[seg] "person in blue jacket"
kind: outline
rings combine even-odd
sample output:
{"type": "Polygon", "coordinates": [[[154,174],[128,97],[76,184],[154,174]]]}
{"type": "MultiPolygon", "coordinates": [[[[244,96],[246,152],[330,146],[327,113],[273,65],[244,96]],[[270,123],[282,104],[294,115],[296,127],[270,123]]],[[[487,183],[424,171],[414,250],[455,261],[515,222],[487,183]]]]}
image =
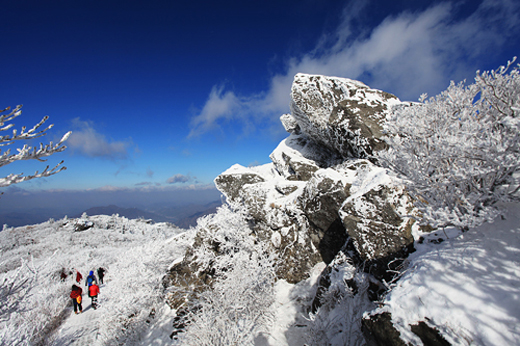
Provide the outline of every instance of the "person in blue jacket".
{"type": "Polygon", "coordinates": [[[97,278],[95,276],[93,271],[91,271],[90,270],[89,275],[86,279],[85,286],[91,287],[90,286],[95,283],[97,286],[97,278]]]}

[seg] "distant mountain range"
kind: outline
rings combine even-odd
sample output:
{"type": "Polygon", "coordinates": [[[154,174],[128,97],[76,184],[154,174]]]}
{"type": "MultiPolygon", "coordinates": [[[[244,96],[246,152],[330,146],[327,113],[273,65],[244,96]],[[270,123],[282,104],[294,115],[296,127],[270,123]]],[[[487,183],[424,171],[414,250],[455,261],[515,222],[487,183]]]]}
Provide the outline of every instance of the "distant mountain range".
{"type": "MultiPolygon", "coordinates": [[[[150,219],[156,222],[169,222],[181,228],[188,228],[196,225],[196,220],[202,216],[214,213],[218,206],[222,205],[221,201],[215,201],[204,205],[194,204],[172,207],[162,207],[149,211],[136,208],[124,208],[114,205],[93,207],[88,209],[81,213],[69,215],[72,218],[80,218],[84,212],[89,216],[100,215],[112,215],[116,214],[131,219],[135,219],[139,218],[150,219]]],[[[65,216],[58,212],[48,209],[39,208],[21,212],[13,212],[0,214],[0,226],[6,224],[14,227],[34,224],[46,221],[51,218],[60,219],[65,216]]]]}

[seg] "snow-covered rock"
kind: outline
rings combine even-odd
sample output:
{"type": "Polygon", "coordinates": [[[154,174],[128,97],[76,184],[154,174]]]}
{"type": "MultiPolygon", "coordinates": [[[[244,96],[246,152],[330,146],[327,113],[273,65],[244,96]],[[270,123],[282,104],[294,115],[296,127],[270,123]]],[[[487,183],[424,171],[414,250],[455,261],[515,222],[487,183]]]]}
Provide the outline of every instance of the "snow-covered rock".
{"type": "Polygon", "coordinates": [[[328,167],[339,161],[333,152],[326,147],[322,146],[311,140],[304,135],[298,135],[292,134],[281,142],[275,150],[271,153],[270,158],[273,162],[278,172],[287,180],[297,180],[306,181],[310,179],[313,173],[322,167],[328,167]]]}
{"type": "Polygon", "coordinates": [[[315,266],[317,258],[329,264],[342,248],[350,236],[361,261],[373,261],[366,268],[380,277],[384,276],[386,262],[392,261],[396,255],[402,256],[413,242],[411,235],[411,220],[399,217],[411,213],[411,206],[401,186],[382,169],[366,159],[360,158],[384,147],[381,141],[381,126],[389,106],[401,103],[397,98],[381,91],[371,89],[362,83],[348,79],[298,74],[295,78],[292,89],[291,114],[283,114],[280,119],[290,135],[277,146],[270,156],[272,163],[257,167],[232,166],[215,179],[216,186],[226,197],[228,202],[244,204],[254,221],[255,233],[263,240],[270,241],[282,256],[282,263],[290,264],[297,260],[299,269],[296,275],[292,265],[282,265],[281,277],[293,283],[306,278],[306,271],[315,266]],[[279,234],[281,228],[289,231],[279,234]]]}
{"type": "Polygon", "coordinates": [[[94,226],[94,223],[91,221],[83,218],[81,219],[76,220],[74,227],[74,230],[77,232],[88,230],[94,226]]]}
{"type": "Polygon", "coordinates": [[[247,168],[240,165],[236,164],[220,175],[215,179],[215,183],[218,189],[225,194],[225,195],[229,200],[233,200],[238,197],[238,195],[243,186],[248,184],[252,184],[264,181],[264,179],[257,173],[247,168]]]}
{"type": "Polygon", "coordinates": [[[291,93],[291,115],[284,116],[283,122],[287,130],[292,133],[304,133],[315,142],[323,145],[345,157],[365,157],[371,154],[373,150],[380,150],[386,146],[381,139],[382,133],[382,125],[390,106],[402,103],[398,98],[388,93],[370,88],[361,82],[344,78],[328,77],[315,75],[297,74],[293,82],[291,93]]]}

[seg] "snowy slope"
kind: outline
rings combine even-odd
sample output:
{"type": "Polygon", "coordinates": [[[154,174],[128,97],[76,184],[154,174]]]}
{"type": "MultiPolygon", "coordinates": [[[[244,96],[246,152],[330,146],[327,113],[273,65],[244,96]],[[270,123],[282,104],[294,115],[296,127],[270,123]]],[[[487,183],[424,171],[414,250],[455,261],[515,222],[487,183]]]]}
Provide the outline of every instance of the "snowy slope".
{"type": "Polygon", "coordinates": [[[410,325],[425,320],[429,326],[439,328],[447,341],[454,345],[520,345],[520,204],[508,204],[505,218],[481,226],[464,233],[458,232],[454,229],[422,235],[425,239],[422,244],[417,244],[418,251],[410,256],[408,268],[384,301],[384,306],[373,313],[391,312],[394,325],[398,327],[403,339],[415,345],[421,345],[419,338],[411,332],[410,325]],[[445,239],[440,244],[436,244],[440,239],[445,239]]]}
{"type": "MultiPolygon", "coordinates": [[[[0,234],[2,256],[0,280],[4,283],[24,281],[26,285],[2,305],[0,345],[25,344],[40,340],[49,345],[108,345],[120,342],[137,345],[171,345],[170,333],[173,314],[161,299],[160,280],[172,263],[181,257],[192,241],[194,230],[186,232],[166,224],[151,225],[139,220],[129,220],[113,216],[97,216],[87,218],[96,226],[83,232],[74,232],[74,220],[62,220],[30,226],[4,229],[0,234]],[[100,308],[92,311],[89,298],[84,295],[84,312],[80,315],[73,314],[68,296],[72,279],[61,282],[58,275],[61,268],[77,268],[84,274],[100,265],[108,268],[105,284],[101,286],[100,308]]],[[[407,268],[380,306],[371,313],[390,312],[402,338],[416,346],[423,343],[411,332],[410,325],[422,320],[439,329],[447,341],[455,345],[517,345],[520,338],[520,206],[516,204],[506,205],[506,219],[461,233],[453,229],[429,234],[415,234],[416,240],[423,236],[422,244],[416,243],[417,251],[409,257],[407,268]]],[[[359,330],[359,322],[343,318],[357,302],[344,299],[326,315],[320,314],[319,320],[308,315],[309,307],[315,293],[317,276],[324,267],[321,263],[307,281],[292,285],[280,279],[274,287],[273,319],[271,327],[255,339],[258,344],[275,346],[308,344],[319,335],[331,345],[344,345],[345,337],[339,338],[334,329],[339,327],[359,330]]],[[[364,345],[358,337],[348,345],[364,345]]],[[[331,286],[344,284],[340,275],[331,286]]]]}
{"type": "Polygon", "coordinates": [[[0,345],[26,345],[41,342],[51,345],[109,345],[117,341],[132,340],[147,323],[151,312],[156,308],[156,318],[164,304],[160,298],[162,294],[161,280],[165,272],[174,260],[183,255],[186,247],[191,242],[190,233],[165,223],[150,224],[142,220],[130,220],[116,216],[93,216],[82,220],[66,219],[29,226],[5,229],[0,234],[1,261],[0,266],[0,279],[2,283],[0,317],[0,345]],[[86,294],[84,281],[89,271],[102,266],[108,270],[105,281],[100,290],[100,308],[95,311],[89,308],[90,300],[86,294]],[[84,315],[74,315],[69,295],[73,281],[72,275],[61,281],[60,274],[63,269],[68,274],[72,267],[83,273],[83,286],[84,315]],[[82,224],[93,224],[92,228],[80,232],[74,231],[78,221],[82,224]]]}

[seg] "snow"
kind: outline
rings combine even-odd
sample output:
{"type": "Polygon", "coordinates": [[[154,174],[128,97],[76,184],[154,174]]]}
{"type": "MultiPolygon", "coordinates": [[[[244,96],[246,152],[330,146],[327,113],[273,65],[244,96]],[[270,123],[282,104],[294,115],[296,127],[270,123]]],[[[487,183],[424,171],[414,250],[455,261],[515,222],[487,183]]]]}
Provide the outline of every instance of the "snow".
{"type": "Polygon", "coordinates": [[[308,279],[296,284],[290,284],[283,280],[278,280],[275,286],[276,298],[273,307],[275,314],[275,320],[268,336],[265,337],[264,343],[259,345],[295,346],[304,345],[306,341],[306,334],[309,322],[305,317],[307,313],[306,309],[312,300],[316,290],[316,286],[319,276],[325,267],[325,263],[319,263],[312,270],[308,279]]]}
{"type": "Polygon", "coordinates": [[[441,330],[446,340],[455,345],[516,345],[520,336],[520,205],[510,203],[507,207],[508,212],[504,220],[497,220],[493,223],[488,223],[464,233],[457,234],[457,230],[453,229],[423,235],[424,242],[417,245],[418,250],[408,258],[409,264],[407,271],[383,302],[385,306],[375,312],[389,311],[404,340],[420,345],[420,340],[409,330],[409,325],[423,320],[441,330]],[[438,245],[439,239],[445,240],[438,245]]]}
{"type": "MultiPolygon", "coordinates": [[[[0,345],[18,344],[29,345],[35,334],[53,326],[46,334],[48,345],[107,345],[118,343],[133,345],[171,345],[172,321],[176,314],[163,301],[160,280],[168,268],[182,260],[185,249],[192,243],[195,230],[181,230],[168,224],[149,225],[138,220],[129,220],[115,216],[92,216],[86,218],[95,225],[86,231],[74,232],[75,221],[66,219],[17,228],[4,227],[0,235],[2,258],[0,265],[0,281],[8,284],[17,278],[26,279],[29,285],[19,292],[19,296],[3,297],[0,345]],[[61,268],[78,268],[85,278],[87,271],[105,265],[108,270],[99,298],[99,310],[90,309],[90,300],[84,293],[83,314],[73,315],[69,295],[72,279],[61,282],[57,274],[61,268]]],[[[323,263],[316,265],[308,279],[294,285],[281,280],[276,281],[273,289],[272,322],[255,336],[255,345],[274,346],[289,346],[317,344],[340,345],[364,345],[359,330],[359,316],[389,311],[403,339],[416,346],[423,343],[411,332],[410,325],[423,321],[440,330],[446,340],[455,345],[516,345],[520,337],[520,204],[506,204],[501,207],[507,211],[505,217],[463,233],[451,227],[428,234],[414,230],[417,251],[408,258],[406,268],[399,280],[390,284],[391,290],[376,310],[361,294],[350,296],[344,282],[346,275],[350,277],[352,267],[340,267],[331,276],[331,291],[323,308],[315,316],[308,313],[315,294],[318,277],[325,267],[323,263]],[[334,303],[334,292],[343,292],[344,297],[334,303]]],[[[373,184],[386,182],[388,176],[377,170],[367,170],[373,184]]],[[[354,275],[360,288],[367,274],[358,273],[354,275]]],[[[228,236],[232,226],[223,224],[228,236]]],[[[271,240],[277,244],[279,232],[271,240]]],[[[355,189],[362,190],[367,186],[358,185],[355,189]]],[[[226,218],[229,223],[232,219],[228,211],[226,218]]],[[[224,222],[216,217],[214,222],[224,222]]]]}
{"type": "MultiPolygon", "coordinates": [[[[103,312],[93,310],[90,304],[90,298],[84,296],[82,304],[83,308],[83,313],[68,318],[63,325],[59,328],[56,339],[54,341],[54,345],[61,346],[70,345],[76,343],[82,343],[86,345],[94,345],[99,344],[98,339],[99,335],[98,332],[99,314],[103,312]]],[[[103,290],[103,285],[100,286],[100,291],[103,290]]],[[[101,295],[97,298],[101,298],[101,295]]]]}
{"type": "Polygon", "coordinates": [[[2,255],[0,266],[0,282],[16,288],[10,291],[0,290],[2,305],[0,312],[0,345],[30,345],[43,338],[50,345],[62,346],[69,345],[108,345],[118,341],[135,339],[147,323],[151,311],[156,310],[156,318],[160,320],[163,303],[161,299],[160,282],[173,259],[181,257],[192,240],[192,233],[167,223],[149,224],[140,220],[130,220],[116,216],[94,216],[81,219],[93,224],[92,228],[79,232],[75,231],[76,219],[53,220],[37,225],[13,228],[5,227],[0,234],[0,248],[2,255]],[[90,306],[90,299],[86,293],[85,280],[88,272],[102,266],[107,269],[104,282],[100,287],[99,308],[94,311],[90,306]],[[61,281],[60,274],[63,268],[67,274],[74,267],[84,275],[80,285],[83,290],[83,313],[75,316],[69,295],[76,273],[61,281]]]}
{"type": "MultiPolygon", "coordinates": [[[[359,81],[346,78],[333,77],[320,75],[312,75],[299,73],[295,76],[291,94],[306,95],[310,98],[315,98],[321,101],[320,107],[327,105],[330,109],[335,105],[331,102],[327,102],[322,96],[329,97],[333,99],[337,99],[337,103],[346,100],[351,100],[371,106],[378,104],[385,104],[389,107],[403,103],[396,97],[388,97],[389,94],[384,94],[379,90],[370,88],[365,84],[359,81]],[[341,91],[340,93],[334,93],[332,90],[339,87],[341,91]],[[308,86],[313,86],[312,89],[308,86]],[[353,94],[351,91],[355,91],[353,94]]],[[[320,125],[325,126],[326,116],[323,116],[320,125]]],[[[320,116],[316,116],[316,121],[320,120],[320,116]]],[[[314,111],[319,112],[320,108],[314,111]]]]}
{"type": "Polygon", "coordinates": [[[350,190],[351,195],[346,199],[344,203],[348,203],[360,199],[358,198],[371,190],[378,190],[382,186],[391,186],[396,184],[396,181],[388,174],[388,170],[374,165],[368,161],[361,161],[364,162],[364,167],[357,169],[355,178],[351,182],[352,184],[350,190]]]}

